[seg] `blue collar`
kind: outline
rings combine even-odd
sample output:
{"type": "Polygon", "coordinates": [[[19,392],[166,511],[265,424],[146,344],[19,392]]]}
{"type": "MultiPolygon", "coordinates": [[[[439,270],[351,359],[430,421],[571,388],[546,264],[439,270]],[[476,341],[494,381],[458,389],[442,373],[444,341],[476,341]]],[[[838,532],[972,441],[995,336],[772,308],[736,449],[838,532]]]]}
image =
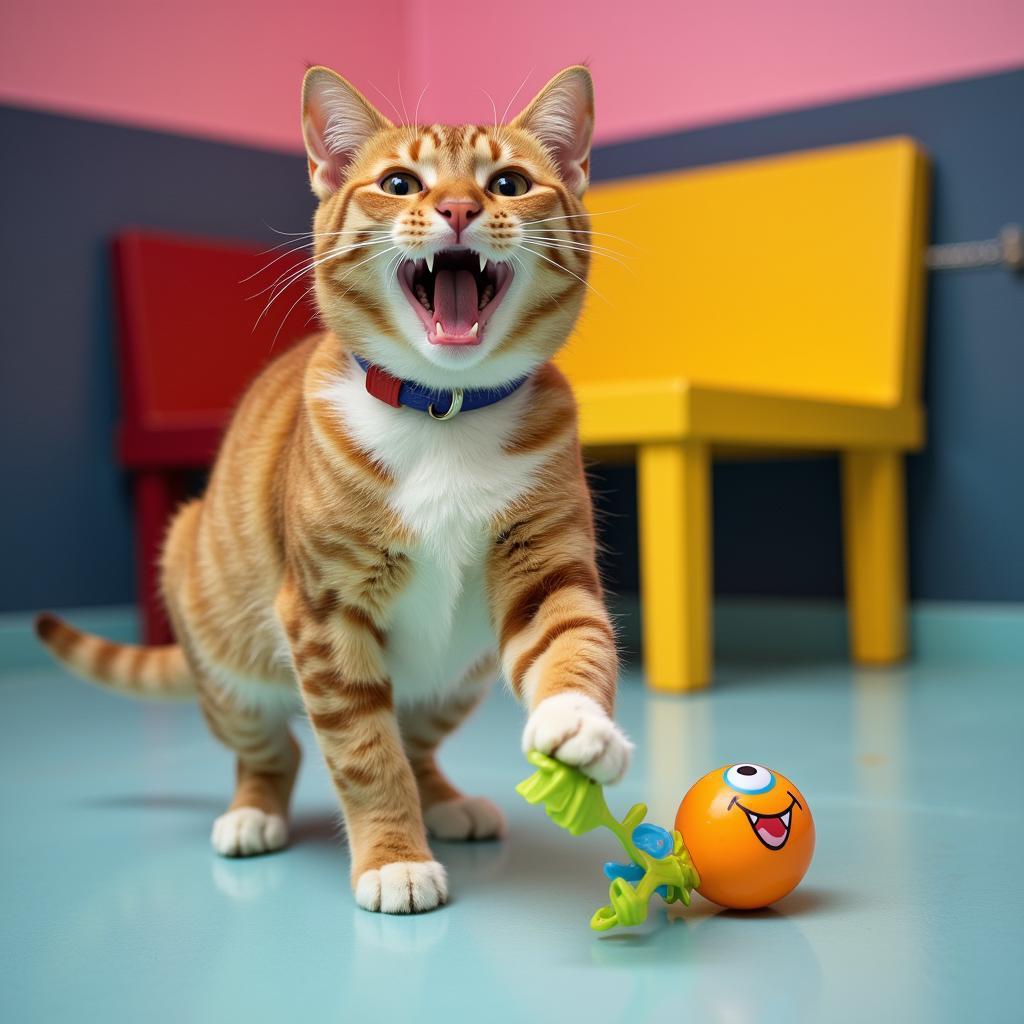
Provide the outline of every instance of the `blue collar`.
{"type": "Polygon", "coordinates": [[[513,393],[528,379],[528,375],[492,388],[458,389],[436,389],[396,378],[381,367],[373,364],[353,353],[353,357],[366,373],[366,391],[376,398],[396,408],[405,407],[428,413],[433,419],[444,420],[453,418],[460,413],[482,408],[495,404],[513,393]]]}

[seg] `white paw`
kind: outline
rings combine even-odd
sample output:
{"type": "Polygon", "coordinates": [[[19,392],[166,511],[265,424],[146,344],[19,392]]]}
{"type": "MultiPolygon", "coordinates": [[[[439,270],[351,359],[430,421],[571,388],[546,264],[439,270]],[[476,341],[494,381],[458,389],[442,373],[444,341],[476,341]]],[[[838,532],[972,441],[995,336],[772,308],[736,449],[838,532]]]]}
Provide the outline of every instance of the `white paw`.
{"type": "Polygon", "coordinates": [[[355,897],[357,904],[367,910],[392,914],[404,914],[428,911],[447,901],[447,879],[443,866],[435,861],[421,862],[397,862],[364,872],[356,882],[355,897]]]}
{"type": "Polygon", "coordinates": [[[529,717],[524,731],[522,744],[524,753],[534,749],[576,767],[599,783],[607,784],[619,781],[628,767],[633,746],[615,723],[593,699],[579,692],[569,691],[544,699],[529,717]]]}
{"type": "Polygon", "coordinates": [[[494,803],[484,797],[468,797],[464,796],[434,805],[424,812],[425,823],[432,836],[444,840],[480,840],[494,838],[505,833],[505,816],[494,803]]]}
{"type": "Polygon", "coordinates": [[[261,854],[280,849],[286,845],[288,835],[287,824],[282,817],[268,814],[257,808],[243,807],[228,812],[216,819],[212,830],[211,841],[216,852],[227,857],[249,856],[261,854]]]}

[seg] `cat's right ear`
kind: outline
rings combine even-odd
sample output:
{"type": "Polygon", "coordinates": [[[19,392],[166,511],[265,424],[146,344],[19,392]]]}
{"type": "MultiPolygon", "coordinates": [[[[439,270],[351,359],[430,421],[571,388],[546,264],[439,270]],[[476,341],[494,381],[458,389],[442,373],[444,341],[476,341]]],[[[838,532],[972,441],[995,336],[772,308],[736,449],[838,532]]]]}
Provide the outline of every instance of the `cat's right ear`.
{"type": "Polygon", "coordinates": [[[339,188],[349,165],[360,147],[374,134],[393,126],[354,86],[328,68],[316,65],[308,70],[304,79],[302,93],[302,127],[308,158],[311,186],[318,198],[324,200],[339,188]]]}

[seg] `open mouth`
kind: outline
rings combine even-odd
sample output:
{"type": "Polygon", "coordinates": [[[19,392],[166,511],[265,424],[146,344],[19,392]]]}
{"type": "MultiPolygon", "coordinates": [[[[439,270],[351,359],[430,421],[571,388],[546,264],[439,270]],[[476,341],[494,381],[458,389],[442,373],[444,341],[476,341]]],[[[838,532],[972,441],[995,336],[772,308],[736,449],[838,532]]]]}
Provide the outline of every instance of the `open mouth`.
{"type": "Polygon", "coordinates": [[[754,833],[762,844],[768,848],[774,850],[782,849],[788,840],[791,829],[791,818],[794,805],[800,806],[795,797],[790,792],[791,803],[784,812],[770,815],[758,814],[746,808],[736,800],[733,801],[746,816],[754,833]]]}
{"type": "Polygon", "coordinates": [[[428,342],[437,345],[477,345],[481,343],[486,325],[506,295],[513,276],[513,269],[506,263],[492,261],[471,249],[460,248],[443,250],[426,259],[404,260],[398,268],[398,279],[404,294],[426,328],[428,342]]]}

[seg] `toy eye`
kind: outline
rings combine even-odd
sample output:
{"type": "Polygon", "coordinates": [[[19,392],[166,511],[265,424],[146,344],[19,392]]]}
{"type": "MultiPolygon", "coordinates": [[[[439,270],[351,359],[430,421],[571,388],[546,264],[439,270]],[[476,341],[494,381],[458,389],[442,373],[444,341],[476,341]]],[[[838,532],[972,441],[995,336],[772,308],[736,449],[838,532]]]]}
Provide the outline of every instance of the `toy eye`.
{"type": "Polygon", "coordinates": [[[395,172],[388,175],[381,181],[380,186],[383,191],[389,194],[397,196],[405,196],[423,191],[422,183],[412,174],[405,172],[395,172]]]}
{"type": "Polygon", "coordinates": [[[494,194],[506,197],[518,197],[529,191],[531,187],[531,183],[523,174],[512,171],[505,171],[495,176],[488,184],[488,190],[494,194]]]}
{"type": "Polygon", "coordinates": [[[761,766],[749,764],[740,764],[728,768],[724,774],[724,780],[730,787],[743,793],[756,794],[769,791],[775,784],[775,778],[772,772],[761,766]]]}

